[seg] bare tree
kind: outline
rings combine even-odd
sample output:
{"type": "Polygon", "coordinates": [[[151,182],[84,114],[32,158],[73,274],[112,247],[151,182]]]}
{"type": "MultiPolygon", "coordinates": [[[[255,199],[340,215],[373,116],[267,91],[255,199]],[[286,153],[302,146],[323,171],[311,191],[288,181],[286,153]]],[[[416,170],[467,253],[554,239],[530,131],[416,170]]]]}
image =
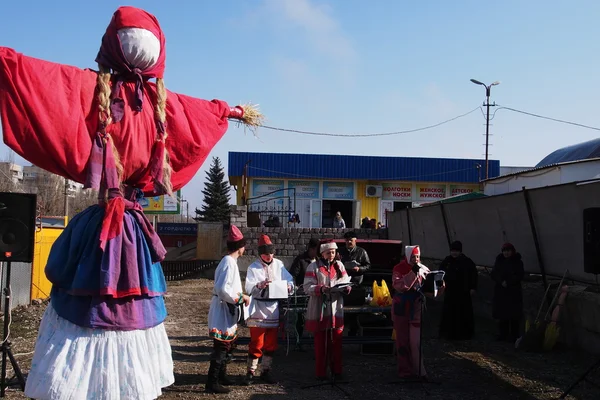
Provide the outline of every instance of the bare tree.
{"type": "Polygon", "coordinates": [[[82,189],[74,193],[69,200],[69,219],[73,218],[77,214],[83,211],[89,207],[93,205],[98,203],[98,193],[96,190],[88,189],[82,189]]]}
{"type": "Polygon", "coordinates": [[[49,173],[40,173],[33,179],[29,179],[25,186],[25,191],[29,193],[37,193],[38,204],[42,215],[51,216],[64,215],[64,179],[60,176],[49,173]]]}
{"type": "Polygon", "coordinates": [[[10,163],[6,162],[0,162],[0,192],[14,192],[21,191],[19,185],[14,182],[11,176],[10,163]]]}

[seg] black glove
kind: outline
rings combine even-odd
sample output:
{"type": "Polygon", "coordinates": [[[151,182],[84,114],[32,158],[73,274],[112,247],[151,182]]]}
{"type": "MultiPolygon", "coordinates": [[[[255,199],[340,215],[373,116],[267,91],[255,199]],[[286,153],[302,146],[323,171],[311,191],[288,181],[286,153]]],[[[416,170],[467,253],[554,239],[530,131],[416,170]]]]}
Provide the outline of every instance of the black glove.
{"type": "Polygon", "coordinates": [[[417,274],[419,270],[419,266],[420,265],[416,264],[412,266],[412,272],[416,274],[417,274]]]}

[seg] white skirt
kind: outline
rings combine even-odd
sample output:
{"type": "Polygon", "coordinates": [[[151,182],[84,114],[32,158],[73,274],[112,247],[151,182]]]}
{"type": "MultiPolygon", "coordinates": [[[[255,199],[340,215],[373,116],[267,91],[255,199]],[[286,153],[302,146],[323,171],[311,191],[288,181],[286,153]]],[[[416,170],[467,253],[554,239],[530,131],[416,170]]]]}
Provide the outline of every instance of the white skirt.
{"type": "Polygon", "coordinates": [[[25,396],[36,399],[69,400],[154,400],[162,394],[161,388],[174,384],[173,365],[170,345],[163,323],[145,330],[115,331],[80,327],[58,316],[51,304],[46,310],[40,325],[32,366],[26,382],[25,396]]]}

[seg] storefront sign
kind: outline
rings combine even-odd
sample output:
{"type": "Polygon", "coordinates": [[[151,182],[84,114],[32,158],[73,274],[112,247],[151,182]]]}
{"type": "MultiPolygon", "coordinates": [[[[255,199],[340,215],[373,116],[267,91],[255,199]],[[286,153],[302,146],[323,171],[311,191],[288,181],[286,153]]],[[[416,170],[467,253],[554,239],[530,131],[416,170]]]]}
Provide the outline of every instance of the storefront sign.
{"type": "Polygon", "coordinates": [[[331,182],[323,181],[323,199],[337,199],[354,200],[354,182],[331,182]]]}
{"type": "Polygon", "coordinates": [[[479,187],[475,185],[471,186],[472,185],[451,185],[450,188],[450,196],[454,196],[467,194],[477,192],[479,191],[479,187]]]}
{"type": "Polygon", "coordinates": [[[412,184],[408,183],[398,183],[396,184],[383,184],[382,186],[383,188],[382,199],[386,200],[403,201],[411,201],[412,197],[412,184]]]}
{"type": "Polygon", "coordinates": [[[445,198],[446,186],[444,185],[417,185],[417,199],[420,201],[432,201],[439,200],[445,198]]]}
{"type": "Polygon", "coordinates": [[[277,192],[276,191],[284,189],[284,180],[252,180],[252,196],[255,197],[270,195],[267,197],[276,197],[283,196],[283,191],[277,192]],[[277,193],[271,193],[275,191],[277,193]]]}
{"type": "MultiPolygon", "coordinates": [[[[293,181],[289,180],[288,183],[288,188],[290,189],[294,188],[296,198],[316,199],[319,198],[319,181],[293,181]]],[[[293,197],[293,193],[294,192],[290,191],[289,195],[293,197]]]]}

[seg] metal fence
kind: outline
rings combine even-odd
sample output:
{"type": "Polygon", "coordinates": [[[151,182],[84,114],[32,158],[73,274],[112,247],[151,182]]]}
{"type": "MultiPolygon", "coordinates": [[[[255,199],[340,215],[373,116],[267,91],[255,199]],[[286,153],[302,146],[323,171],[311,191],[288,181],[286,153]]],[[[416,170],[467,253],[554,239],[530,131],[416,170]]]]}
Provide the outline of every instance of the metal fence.
{"type": "Polygon", "coordinates": [[[263,195],[248,199],[246,203],[248,212],[248,227],[281,227],[296,226],[297,220],[295,188],[287,188],[274,191],[263,195]]]}
{"type": "Polygon", "coordinates": [[[192,260],[186,260],[184,261],[163,261],[161,264],[166,281],[174,281],[187,279],[193,277],[202,271],[218,266],[218,261],[192,260]]]}
{"type": "MultiPolygon", "coordinates": [[[[31,287],[32,263],[14,262],[11,265],[11,279],[10,283],[11,295],[11,310],[18,306],[29,305],[31,300],[31,287]]],[[[7,262],[0,262],[1,276],[1,289],[6,288],[6,270],[7,262]]],[[[0,308],[4,313],[4,295],[0,296],[1,302],[0,308]]]]}

